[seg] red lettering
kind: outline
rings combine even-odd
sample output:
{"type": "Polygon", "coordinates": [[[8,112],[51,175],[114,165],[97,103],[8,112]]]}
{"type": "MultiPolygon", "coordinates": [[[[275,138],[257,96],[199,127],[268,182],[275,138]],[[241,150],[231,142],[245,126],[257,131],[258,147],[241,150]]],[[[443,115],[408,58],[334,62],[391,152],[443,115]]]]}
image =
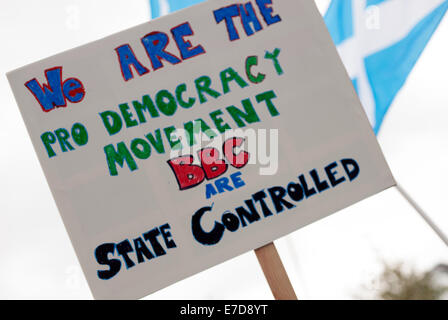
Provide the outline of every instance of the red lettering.
{"type": "Polygon", "coordinates": [[[197,153],[200,161],[200,165],[193,165],[193,155],[179,157],[168,161],[169,164],[174,173],[180,188],[180,190],[183,190],[197,186],[206,179],[211,180],[223,175],[228,169],[228,162],[235,168],[240,169],[248,163],[250,155],[247,151],[242,150],[236,154],[234,149],[242,146],[244,142],[243,138],[234,137],[225,141],[222,147],[224,158],[221,158],[219,149],[210,147],[202,149],[197,153]]]}
{"type": "Polygon", "coordinates": [[[244,138],[238,138],[234,137],[229,139],[224,142],[223,147],[223,151],[225,156],[232,166],[239,169],[243,167],[248,163],[249,159],[249,153],[245,151],[241,151],[237,154],[234,153],[234,149],[241,146],[244,142],[244,138]]]}
{"type": "Polygon", "coordinates": [[[226,172],[228,167],[227,163],[223,160],[219,159],[219,151],[215,148],[204,148],[198,152],[199,158],[207,179],[212,179],[218,177],[226,172]]]}
{"type": "Polygon", "coordinates": [[[168,163],[173,171],[176,177],[180,190],[184,190],[195,186],[201,183],[205,178],[204,170],[198,165],[193,165],[193,156],[184,156],[169,160],[168,163]]]}

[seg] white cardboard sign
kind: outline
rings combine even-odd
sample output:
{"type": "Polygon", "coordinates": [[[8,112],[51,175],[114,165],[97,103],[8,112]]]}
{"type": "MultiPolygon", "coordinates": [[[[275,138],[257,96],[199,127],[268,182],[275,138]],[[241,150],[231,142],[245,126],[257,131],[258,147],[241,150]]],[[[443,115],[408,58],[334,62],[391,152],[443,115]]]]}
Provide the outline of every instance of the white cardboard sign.
{"type": "Polygon", "coordinates": [[[8,78],[54,197],[91,289],[95,298],[139,298],[233,257],[261,246],[395,184],[362,108],[313,1],[254,0],[245,2],[213,0],[31,64],[9,73],[8,78]]]}

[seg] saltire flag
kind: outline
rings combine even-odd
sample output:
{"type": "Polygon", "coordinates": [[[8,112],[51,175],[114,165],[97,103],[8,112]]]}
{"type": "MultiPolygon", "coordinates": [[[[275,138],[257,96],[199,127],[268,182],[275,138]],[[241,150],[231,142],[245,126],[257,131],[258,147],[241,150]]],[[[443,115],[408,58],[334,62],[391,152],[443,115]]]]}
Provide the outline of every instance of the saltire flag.
{"type": "Polygon", "coordinates": [[[407,78],[444,15],[448,7],[448,0],[332,0],[324,17],[326,24],[365,110],[375,132],[377,134],[387,111],[395,97],[404,84],[407,78]]]}
{"type": "MultiPolygon", "coordinates": [[[[438,26],[448,8],[448,0],[332,0],[324,17],[326,24],[365,110],[374,131],[378,133],[384,117],[398,92],[403,86],[410,73],[434,32],[438,26]]],[[[204,1],[205,0],[150,0],[152,19],[160,16],[204,1]]]]}

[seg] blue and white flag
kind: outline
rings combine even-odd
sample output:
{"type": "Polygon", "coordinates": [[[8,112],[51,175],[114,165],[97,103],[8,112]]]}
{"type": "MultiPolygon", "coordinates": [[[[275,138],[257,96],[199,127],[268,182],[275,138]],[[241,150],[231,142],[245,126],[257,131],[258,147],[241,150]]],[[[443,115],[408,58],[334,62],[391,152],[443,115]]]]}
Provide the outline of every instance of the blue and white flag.
{"type": "Polygon", "coordinates": [[[352,79],[353,83],[376,134],[377,133],[387,111],[418,59],[444,15],[448,7],[448,0],[332,0],[325,16],[325,21],[349,75],[352,79]]]}
{"type": "MultiPolygon", "coordinates": [[[[324,18],[331,35],[375,132],[377,134],[386,113],[397,94],[404,84],[407,78],[448,8],[448,0],[332,0],[324,18]]],[[[204,1],[205,0],[150,0],[152,19],[160,16],[204,1]]]]}

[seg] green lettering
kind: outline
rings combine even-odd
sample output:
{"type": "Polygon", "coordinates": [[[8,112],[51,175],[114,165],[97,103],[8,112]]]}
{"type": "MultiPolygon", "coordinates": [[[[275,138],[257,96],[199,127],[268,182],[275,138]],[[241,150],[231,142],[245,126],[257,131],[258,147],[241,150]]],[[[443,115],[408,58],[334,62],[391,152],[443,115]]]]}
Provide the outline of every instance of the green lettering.
{"type": "Polygon", "coordinates": [[[167,90],[160,90],[156,95],[156,104],[159,110],[164,114],[168,116],[172,116],[176,111],[177,109],[177,105],[176,100],[172,94],[167,90]]]}
{"type": "Polygon", "coordinates": [[[161,130],[159,129],[158,129],[155,131],[156,137],[155,139],[152,133],[149,133],[145,136],[156,150],[159,154],[163,154],[165,151],[161,134],[161,130]]]}
{"type": "Polygon", "coordinates": [[[103,123],[109,135],[113,135],[117,133],[121,130],[122,126],[122,122],[121,118],[118,113],[117,113],[113,111],[105,111],[101,113],[100,113],[103,123]]]}
{"type": "Polygon", "coordinates": [[[274,67],[279,76],[283,74],[283,70],[278,60],[278,56],[280,52],[280,50],[281,49],[277,48],[273,51],[273,53],[266,51],[265,57],[266,59],[270,59],[273,61],[274,67]]]}
{"type": "Polygon", "coordinates": [[[138,138],[131,140],[131,144],[130,146],[131,150],[137,158],[142,159],[148,159],[151,154],[151,148],[149,144],[146,140],[138,138]]]}
{"type": "Polygon", "coordinates": [[[52,144],[56,142],[56,138],[54,134],[53,133],[48,131],[49,132],[46,132],[41,135],[41,139],[44,145],[47,152],[49,158],[50,158],[57,155],[56,154],[51,146],[51,144],[52,144]]]}
{"type": "Polygon", "coordinates": [[[248,86],[247,82],[245,82],[233,68],[227,68],[220,73],[220,78],[222,83],[223,91],[224,94],[228,93],[230,90],[229,86],[229,82],[234,81],[242,88],[248,86]]]}
{"type": "Polygon", "coordinates": [[[231,127],[226,123],[224,121],[221,117],[222,113],[223,114],[221,110],[219,109],[215,111],[210,113],[210,116],[219,132],[222,133],[223,133],[227,130],[231,129],[231,127]]]}
{"type": "Polygon", "coordinates": [[[181,84],[177,86],[175,92],[177,100],[180,106],[184,108],[189,108],[193,106],[196,100],[195,98],[191,97],[189,97],[187,102],[183,100],[182,95],[186,90],[186,84],[181,84]]]}
{"type": "Polygon", "coordinates": [[[280,114],[273,103],[272,104],[272,99],[276,98],[277,97],[273,90],[269,91],[259,94],[255,97],[257,102],[259,103],[263,101],[265,101],[267,107],[269,112],[270,112],[271,116],[277,116],[280,114]]]}
{"type": "Polygon", "coordinates": [[[201,76],[195,80],[195,83],[199,98],[201,104],[207,102],[207,100],[205,96],[204,97],[204,92],[216,99],[220,96],[220,93],[210,88],[211,84],[211,80],[210,77],[206,76],[201,76]]]}
{"type": "Polygon", "coordinates": [[[192,121],[185,123],[184,124],[184,130],[188,133],[187,138],[190,146],[192,146],[197,143],[196,142],[195,137],[196,134],[200,134],[202,132],[204,133],[211,139],[217,136],[217,135],[203,119],[199,118],[192,122],[192,121]]]}
{"type": "Polygon", "coordinates": [[[136,100],[132,102],[133,105],[138,117],[140,123],[144,123],[147,121],[143,112],[144,110],[148,111],[151,117],[154,118],[159,117],[159,113],[155,107],[154,103],[149,95],[144,95],[142,98],[142,103],[136,100]]]}
{"type": "Polygon", "coordinates": [[[134,119],[133,118],[133,114],[129,112],[129,105],[126,103],[119,105],[119,108],[125,121],[126,125],[127,128],[135,126],[139,125],[138,124],[138,122],[134,119]]]}
{"type": "Polygon", "coordinates": [[[175,133],[176,129],[174,126],[170,126],[165,128],[164,129],[165,134],[169,142],[171,149],[176,150],[183,148],[181,142],[179,138],[176,139],[176,136],[177,137],[175,133]]]}
{"type": "Polygon", "coordinates": [[[60,146],[62,151],[65,152],[69,150],[74,150],[74,147],[67,141],[70,136],[69,132],[64,128],[60,128],[55,131],[55,133],[59,142],[60,146]]]}
{"type": "Polygon", "coordinates": [[[257,84],[262,82],[265,78],[265,74],[261,73],[259,73],[255,76],[253,75],[251,71],[252,67],[258,65],[258,57],[256,56],[248,56],[246,60],[246,74],[248,79],[253,83],[257,84]]]}
{"type": "Polygon", "coordinates": [[[244,127],[247,125],[240,119],[243,118],[248,124],[256,122],[259,122],[260,120],[254,109],[252,104],[250,100],[249,99],[245,99],[241,101],[245,112],[239,109],[234,106],[230,106],[226,108],[229,113],[239,127],[244,127]]]}
{"type": "Polygon", "coordinates": [[[116,164],[117,164],[122,168],[125,160],[131,172],[138,169],[137,165],[129,150],[127,148],[124,142],[117,143],[117,150],[115,150],[114,146],[111,144],[104,147],[104,152],[105,152],[109,170],[111,176],[114,176],[118,175],[116,164]]]}
{"type": "Polygon", "coordinates": [[[75,123],[72,127],[71,131],[72,137],[75,142],[78,146],[82,146],[86,144],[88,141],[88,133],[85,127],[80,123],[75,123]]]}

